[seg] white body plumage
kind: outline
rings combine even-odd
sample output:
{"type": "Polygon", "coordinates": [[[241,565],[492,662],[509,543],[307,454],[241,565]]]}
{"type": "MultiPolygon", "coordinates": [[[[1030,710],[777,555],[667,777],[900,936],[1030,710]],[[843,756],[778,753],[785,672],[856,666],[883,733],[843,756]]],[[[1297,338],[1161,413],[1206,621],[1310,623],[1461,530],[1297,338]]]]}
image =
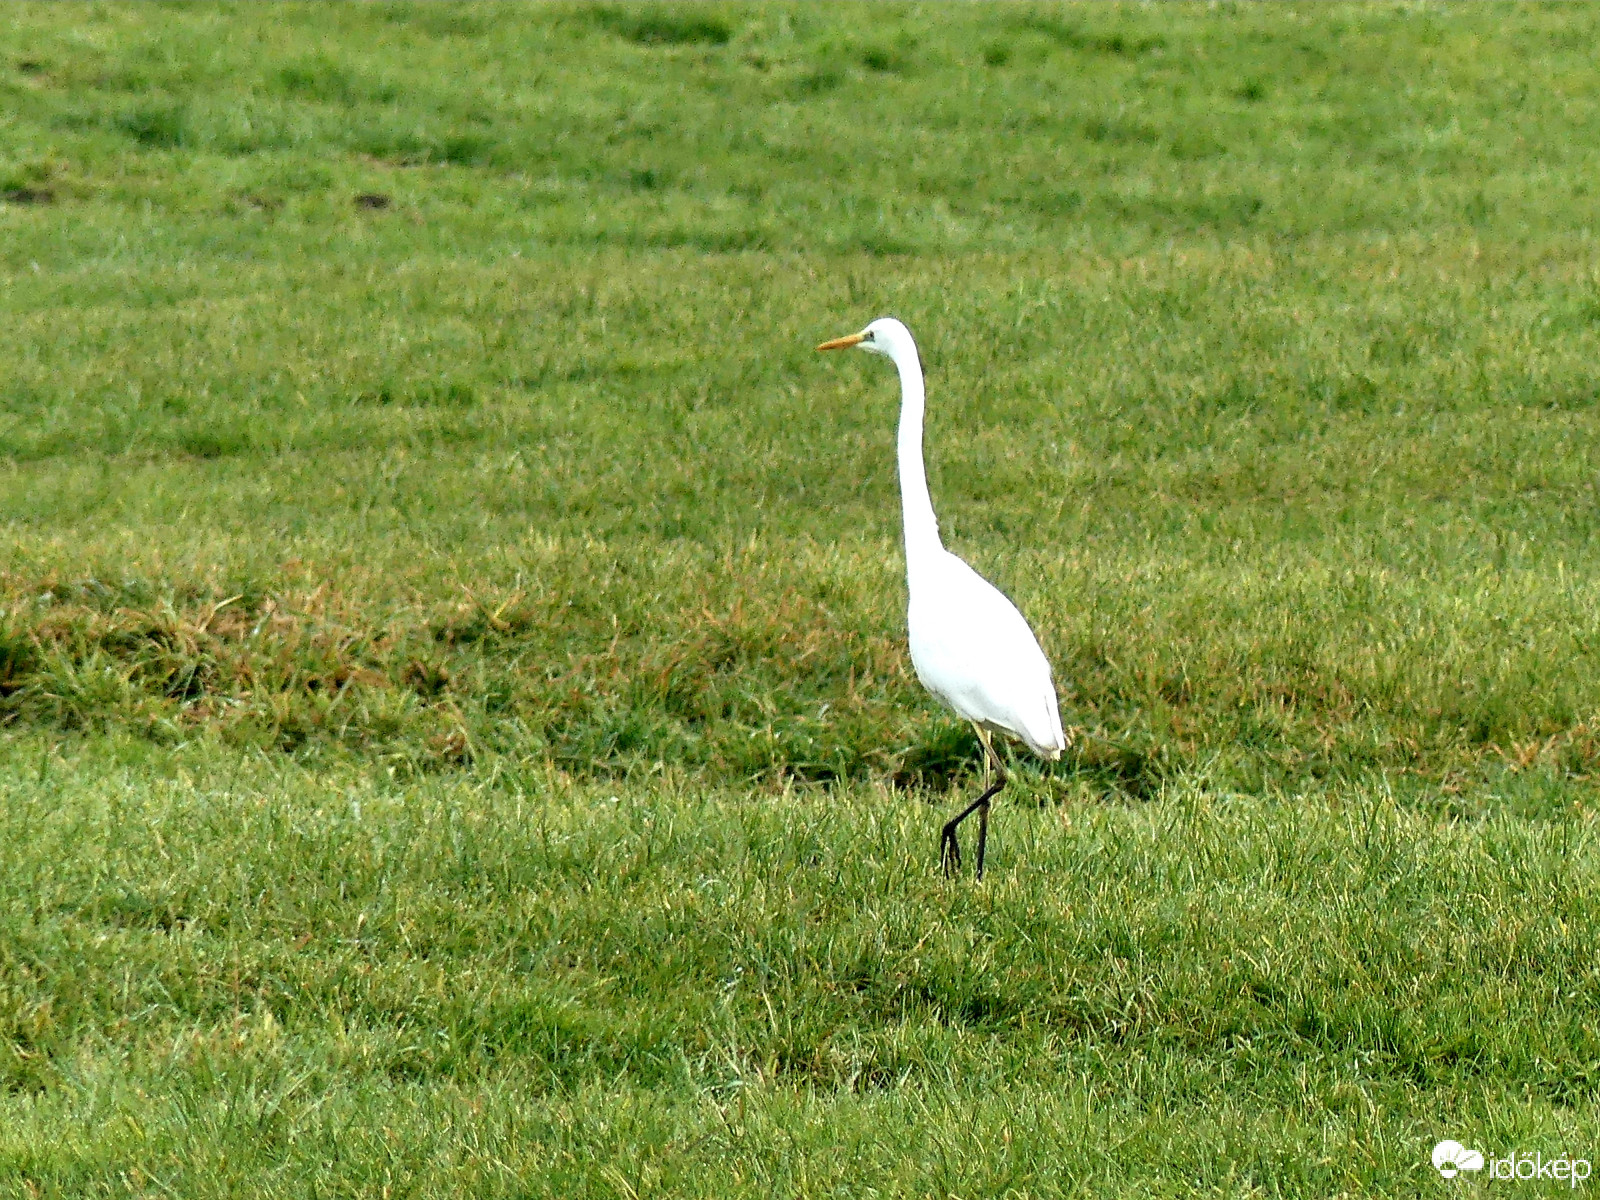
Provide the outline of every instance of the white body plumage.
{"type": "Polygon", "coordinates": [[[990,730],[1010,734],[1046,760],[1057,760],[1066,745],[1049,664],[1024,618],[1011,601],[961,559],[942,549],[918,565],[911,577],[908,613],[908,636],[911,659],[920,683],[959,715],[990,730]]]}

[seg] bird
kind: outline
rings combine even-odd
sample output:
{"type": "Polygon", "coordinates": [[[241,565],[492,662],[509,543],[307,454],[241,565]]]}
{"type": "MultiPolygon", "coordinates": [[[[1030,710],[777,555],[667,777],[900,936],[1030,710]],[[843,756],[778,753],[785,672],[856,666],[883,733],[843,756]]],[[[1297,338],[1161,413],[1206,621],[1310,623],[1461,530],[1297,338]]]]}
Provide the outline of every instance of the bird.
{"type": "Polygon", "coordinates": [[[1010,599],[942,543],[926,479],[923,452],[925,389],[919,354],[910,330],[898,319],[883,316],[856,333],[823,342],[816,349],[828,351],[853,347],[889,358],[898,371],[902,391],[897,446],[908,594],[908,644],[915,675],[926,689],[974,728],[988,764],[992,763],[996,777],[975,799],[941,828],[940,861],[947,878],[961,872],[960,825],[975,812],[979,818],[975,875],[982,880],[991,802],[1008,780],[992,741],[994,732],[1012,736],[1045,761],[1058,761],[1066,746],[1050,664],[1025,618],[1010,599]]]}

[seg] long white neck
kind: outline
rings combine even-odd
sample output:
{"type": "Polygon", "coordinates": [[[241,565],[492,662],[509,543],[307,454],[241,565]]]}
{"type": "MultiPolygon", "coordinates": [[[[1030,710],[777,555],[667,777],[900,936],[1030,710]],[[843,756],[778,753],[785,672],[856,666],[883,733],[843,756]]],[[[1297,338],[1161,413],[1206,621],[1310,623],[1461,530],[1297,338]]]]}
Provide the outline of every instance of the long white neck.
{"type": "Polygon", "coordinates": [[[927,484],[922,445],[925,401],[924,380],[917,351],[908,338],[893,356],[901,380],[902,404],[898,432],[898,464],[908,573],[931,553],[943,549],[927,484]]]}

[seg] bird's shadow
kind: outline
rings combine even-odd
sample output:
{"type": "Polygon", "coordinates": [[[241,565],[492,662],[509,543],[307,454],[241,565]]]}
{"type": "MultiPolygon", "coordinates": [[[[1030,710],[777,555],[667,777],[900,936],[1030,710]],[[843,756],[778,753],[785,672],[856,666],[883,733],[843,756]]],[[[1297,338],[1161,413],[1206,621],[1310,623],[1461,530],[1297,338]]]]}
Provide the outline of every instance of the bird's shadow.
{"type": "Polygon", "coordinates": [[[1097,792],[1123,796],[1141,802],[1153,800],[1159,796],[1168,776],[1167,765],[1159,754],[1135,747],[1080,735],[1067,750],[1060,762],[1050,765],[1046,772],[1048,779],[1062,783],[1077,781],[1089,782],[1097,792]]]}
{"type": "MultiPolygon", "coordinates": [[[[1169,773],[1159,754],[1079,732],[1059,762],[1045,764],[996,737],[997,750],[1003,745],[1009,775],[1023,787],[1012,792],[1025,792],[1042,804],[1058,802],[1066,785],[1087,782],[1095,792],[1144,802],[1158,797],[1169,773]]],[[[925,726],[922,737],[901,753],[891,778],[896,787],[938,794],[981,777],[983,749],[971,727],[964,722],[942,721],[925,726]]]]}
{"type": "Polygon", "coordinates": [[[976,777],[981,770],[983,750],[971,726],[964,722],[942,720],[923,726],[919,739],[901,753],[890,778],[897,787],[909,790],[946,791],[955,784],[976,777]]]}

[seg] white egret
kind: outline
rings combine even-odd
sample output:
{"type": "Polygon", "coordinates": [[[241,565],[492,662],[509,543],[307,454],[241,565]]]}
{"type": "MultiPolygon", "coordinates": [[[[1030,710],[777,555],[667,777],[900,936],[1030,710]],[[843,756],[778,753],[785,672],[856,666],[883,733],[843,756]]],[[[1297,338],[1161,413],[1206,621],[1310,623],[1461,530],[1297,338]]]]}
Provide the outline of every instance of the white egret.
{"type": "Polygon", "coordinates": [[[872,322],[863,331],[821,343],[819,351],[855,347],[889,357],[899,371],[902,395],[898,434],[898,459],[909,597],[908,628],[910,656],[920,683],[973,726],[997,777],[972,803],[942,827],[940,859],[947,874],[960,870],[959,825],[974,812],[980,814],[975,876],[982,879],[991,800],[1008,780],[991,740],[991,731],[1012,735],[1045,760],[1056,761],[1066,746],[1049,664],[1024,617],[1007,597],[942,544],[927,485],[922,448],[925,390],[918,352],[909,330],[899,320],[885,317],[872,322]]]}

